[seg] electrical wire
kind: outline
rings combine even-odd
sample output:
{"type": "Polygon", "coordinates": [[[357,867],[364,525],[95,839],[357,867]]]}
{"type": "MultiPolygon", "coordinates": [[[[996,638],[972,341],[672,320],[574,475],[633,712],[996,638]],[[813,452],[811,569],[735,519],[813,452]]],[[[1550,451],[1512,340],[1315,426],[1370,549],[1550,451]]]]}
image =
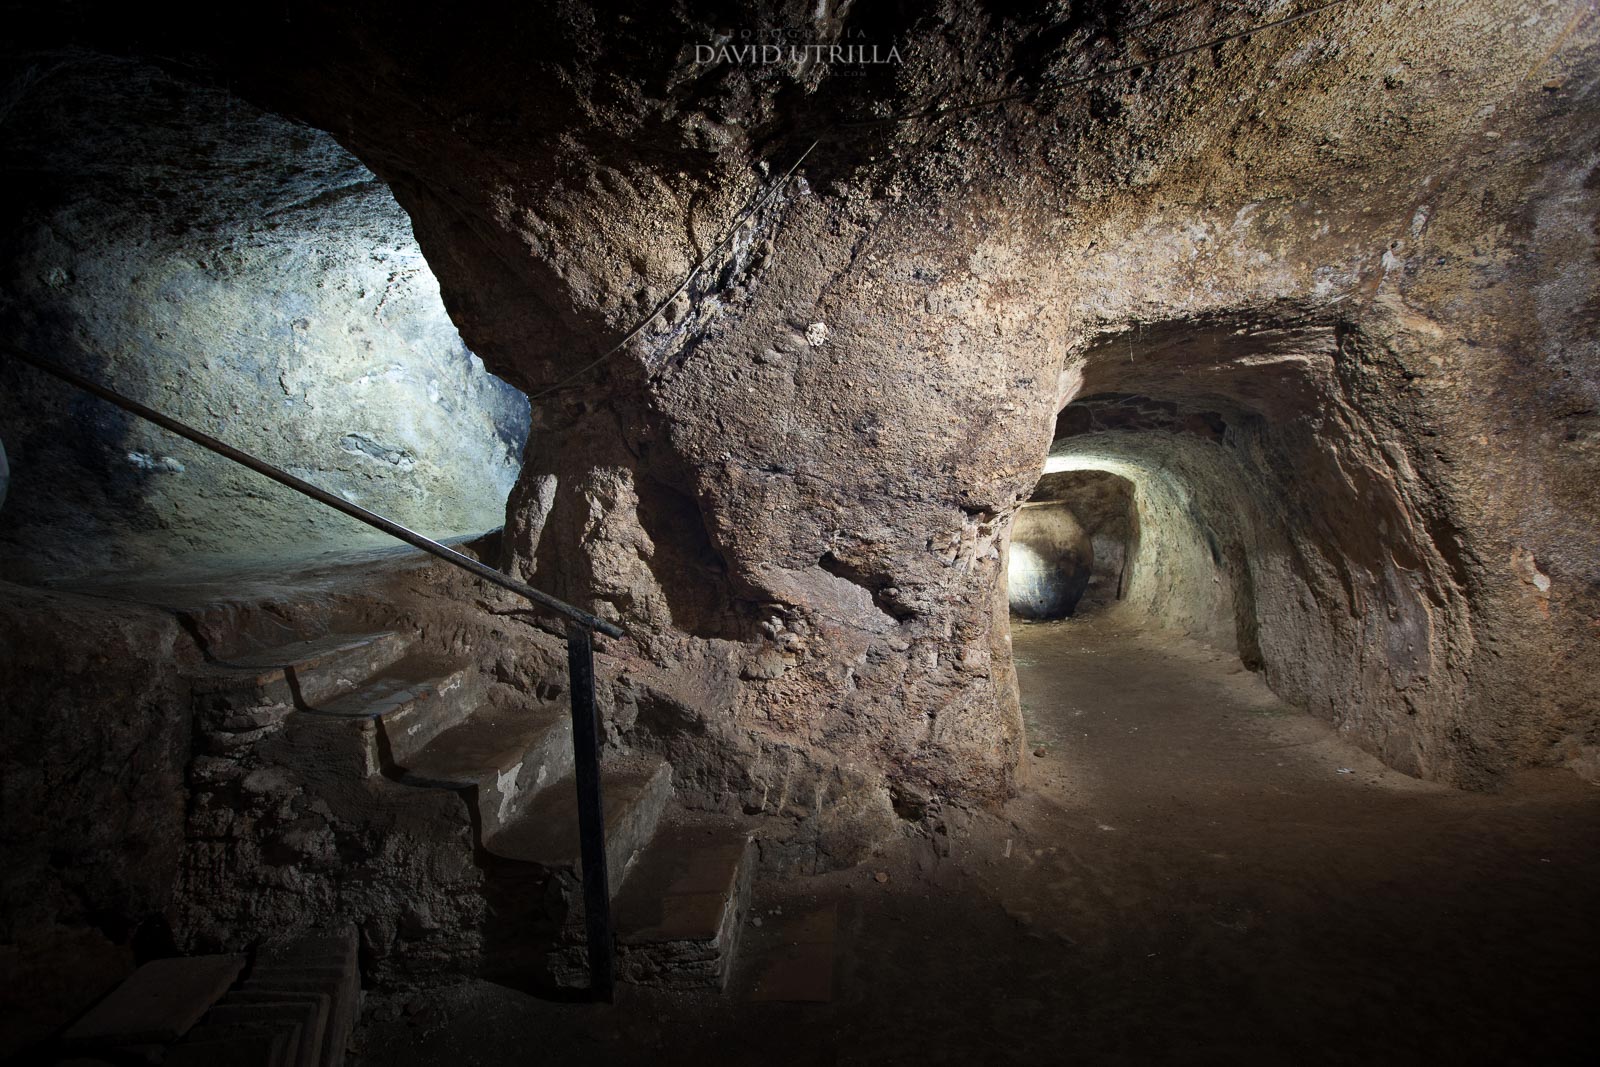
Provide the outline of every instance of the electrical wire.
{"type": "Polygon", "coordinates": [[[680,284],[618,342],[585,365],[543,390],[529,397],[530,403],[564,387],[627,346],[664,312],[667,307],[689,288],[701,270],[722,248],[730,243],[749,219],[770,204],[823,138],[817,137],[798,157],[783,175],[745,209],[725,235],[701,256],[691,267],[680,284]]]}
{"type": "Polygon", "coordinates": [[[953,106],[942,104],[878,119],[836,122],[821,132],[770,187],[751,202],[724,235],[692,265],[679,285],[615,344],[574,371],[529,397],[530,404],[564,388],[627,347],[690,287],[706,264],[735,238],[747,221],[773,202],[814,149],[837,132],[917,121],[935,120],[1015,102],[1031,100],[1048,91],[1058,92],[1155,66],[1304,19],[1345,4],[1350,0],[1330,0],[1320,5],[1143,60],[1061,81],[1049,81],[1032,89],[953,106]]]}

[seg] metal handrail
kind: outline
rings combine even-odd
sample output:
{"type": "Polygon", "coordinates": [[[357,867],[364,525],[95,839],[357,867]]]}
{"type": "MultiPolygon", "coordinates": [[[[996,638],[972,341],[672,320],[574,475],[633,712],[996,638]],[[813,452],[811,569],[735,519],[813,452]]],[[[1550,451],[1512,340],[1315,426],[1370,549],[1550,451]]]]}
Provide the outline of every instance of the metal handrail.
{"type": "Polygon", "coordinates": [[[394,521],[344,499],[87,378],[56,363],[2,341],[0,347],[22,361],[143,418],[319,502],[521,596],[588,629],[614,637],[625,636],[619,627],[510,577],[462,553],[417,533],[394,521]]]}
{"type": "Polygon", "coordinates": [[[602,794],[599,766],[599,730],[591,633],[598,632],[617,638],[625,635],[620,627],[564,602],[381,515],[346,500],[47,359],[2,340],[0,349],[32,366],[355,519],[514,593],[566,618],[570,703],[574,732],[575,778],[578,796],[580,851],[584,891],[586,932],[593,994],[611,1000],[614,964],[602,794]]]}

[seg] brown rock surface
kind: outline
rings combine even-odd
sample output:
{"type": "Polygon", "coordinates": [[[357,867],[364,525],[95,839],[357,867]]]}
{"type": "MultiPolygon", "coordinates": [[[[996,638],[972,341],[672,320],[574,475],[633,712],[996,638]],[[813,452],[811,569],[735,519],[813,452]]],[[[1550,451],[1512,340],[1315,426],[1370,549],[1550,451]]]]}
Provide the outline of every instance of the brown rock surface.
{"type": "Polygon", "coordinates": [[[848,860],[892,824],[891,803],[996,800],[1012,791],[1023,740],[1004,618],[1003,562],[1011,518],[1054,452],[1146,473],[1193,533],[1134,598],[1187,630],[1237,645],[1279,691],[1409,774],[1482,786],[1511,766],[1572,759],[1595,746],[1596,470],[1595,23],[1503,0],[1412,8],[1353,0],[1250,34],[1273,11],[1040,6],[1013,18],[977,5],[894,10],[786,4],[702,16],[650,4],[603,12],[579,3],[493,22],[394,19],[374,5],[305,6],[240,36],[195,23],[110,20],[96,32],[124,47],[203,58],[250,98],[324,126],[395,190],[466,342],[497,373],[532,394],[535,429],[506,524],[515,566],[539,586],[628,624],[632,637],[607,648],[613,724],[667,750],[703,799],[794,819],[831,860],[848,860]],[[870,67],[697,64],[695,49],[731,24],[792,26],[810,39],[892,41],[904,62],[870,67]],[[1068,403],[1112,395],[1148,398],[1137,417],[1078,423],[1068,403]]]}

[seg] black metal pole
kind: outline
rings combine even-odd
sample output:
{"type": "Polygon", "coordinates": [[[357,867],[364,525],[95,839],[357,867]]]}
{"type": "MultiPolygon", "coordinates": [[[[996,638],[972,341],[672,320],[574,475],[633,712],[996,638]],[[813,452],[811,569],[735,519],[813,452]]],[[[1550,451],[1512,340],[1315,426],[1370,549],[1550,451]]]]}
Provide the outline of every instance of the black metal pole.
{"type": "Polygon", "coordinates": [[[612,998],[614,978],[614,948],[610,914],[610,900],[599,754],[599,725],[594,684],[594,666],[590,632],[577,624],[568,624],[567,639],[570,693],[586,930],[592,994],[608,1002],[612,998]]]}
{"type": "Polygon", "coordinates": [[[64,367],[8,343],[0,342],[0,347],[22,361],[147,420],[353,518],[513,592],[584,627],[616,638],[624,635],[619,627],[514,579],[466,555],[415,532],[383,516],[360,507],[208,435],[80,375],[64,367]]]}

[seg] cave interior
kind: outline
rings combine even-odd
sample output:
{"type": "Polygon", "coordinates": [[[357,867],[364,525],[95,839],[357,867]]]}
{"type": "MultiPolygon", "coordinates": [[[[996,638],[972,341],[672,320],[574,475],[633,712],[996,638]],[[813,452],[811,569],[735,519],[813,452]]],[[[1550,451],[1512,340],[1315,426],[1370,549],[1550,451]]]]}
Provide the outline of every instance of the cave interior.
{"type": "Polygon", "coordinates": [[[1596,1041],[1600,799],[1600,12],[1590,0],[1282,3],[572,3],[482,15],[289,2],[210,18],[100,4],[8,5],[0,143],[13,201],[0,230],[0,774],[4,778],[0,1054],[28,1063],[428,1064],[603,1055],[609,1062],[1580,1063],[1596,1041]],[[279,469],[278,483],[62,377],[107,388],[279,469]],[[364,508],[438,546],[421,552],[349,516],[364,508]]]}

